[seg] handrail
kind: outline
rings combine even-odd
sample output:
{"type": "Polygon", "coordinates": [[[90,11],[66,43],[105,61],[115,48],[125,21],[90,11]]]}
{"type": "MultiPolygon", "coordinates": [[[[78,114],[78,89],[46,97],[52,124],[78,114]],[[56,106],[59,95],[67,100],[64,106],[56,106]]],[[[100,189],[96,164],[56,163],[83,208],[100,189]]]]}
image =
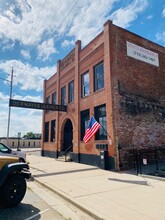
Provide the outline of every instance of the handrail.
{"type": "Polygon", "coordinates": [[[65,151],[64,154],[67,153],[68,150],[72,148],[71,147],[74,145],[70,145],[65,151]]]}
{"type": "Polygon", "coordinates": [[[65,163],[66,161],[66,157],[69,152],[70,154],[70,151],[69,151],[73,146],[74,145],[70,145],[65,151],[64,153],[65,157],[65,163]]]}

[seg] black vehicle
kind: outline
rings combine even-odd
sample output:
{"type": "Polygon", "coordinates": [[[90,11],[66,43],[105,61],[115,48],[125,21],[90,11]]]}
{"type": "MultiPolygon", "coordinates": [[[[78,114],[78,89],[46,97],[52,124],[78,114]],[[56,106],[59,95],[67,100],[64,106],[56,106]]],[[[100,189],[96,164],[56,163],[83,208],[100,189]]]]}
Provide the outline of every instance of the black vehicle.
{"type": "Polygon", "coordinates": [[[5,207],[10,207],[18,205],[22,200],[23,199],[26,192],[26,188],[27,188],[25,179],[29,179],[31,177],[31,173],[30,173],[28,164],[20,162],[19,163],[19,158],[10,157],[4,156],[0,156],[0,203],[5,207]]]}

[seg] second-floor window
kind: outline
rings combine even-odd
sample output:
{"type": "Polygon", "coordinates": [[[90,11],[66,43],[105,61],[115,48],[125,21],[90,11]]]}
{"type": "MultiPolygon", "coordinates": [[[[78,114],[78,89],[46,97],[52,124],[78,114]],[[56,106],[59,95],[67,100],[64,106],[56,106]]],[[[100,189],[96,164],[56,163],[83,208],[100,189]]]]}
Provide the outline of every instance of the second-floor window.
{"type": "Polygon", "coordinates": [[[95,66],[94,67],[94,91],[100,90],[100,89],[104,88],[104,66],[102,61],[101,63],[100,63],[95,66]]]}
{"type": "Polygon", "coordinates": [[[56,93],[55,91],[52,95],[52,104],[56,104],[56,93]]]}
{"type": "Polygon", "coordinates": [[[61,105],[66,105],[66,86],[65,86],[61,88],[61,105]]]}
{"type": "MultiPolygon", "coordinates": [[[[50,104],[50,97],[49,95],[46,99],[46,103],[49,104],[50,104]]],[[[46,113],[50,112],[48,111],[50,110],[46,110],[46,113]]]]}
{"type": "Polygon", "coordinates": [[[69,97],[68,96],[69,100],[68,98],[69,103],[73,102],[74,100],[74,81],[71,81],[69,84],[68,89],[69,89],[68,93],[69,97]]]}
{"type": "Polygon", "coordinates": [[[88,95],[89,95],[90,91],[89,76],[89,72],[85,73],[81,76],[81,96],[84,97],[88,95]]]}

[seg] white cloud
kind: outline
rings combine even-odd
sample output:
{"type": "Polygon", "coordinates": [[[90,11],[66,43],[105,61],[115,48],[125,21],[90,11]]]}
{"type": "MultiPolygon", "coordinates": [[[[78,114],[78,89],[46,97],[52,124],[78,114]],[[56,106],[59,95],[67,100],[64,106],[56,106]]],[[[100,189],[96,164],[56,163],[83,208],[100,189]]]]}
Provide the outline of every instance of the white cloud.
{"type": "MultiPolygon", "coordinates": [[[[116,2],[120,2],[120,0],[97,0],[93,1],[89,0],[79,1],[73,10],[71,10],[75,2],[74,0],[60,1],[62,0],[35,1],[31,0],[27,1],[23,0],[13,0],[13,3],[10,8],[5,8],[1,14],[0,12],[0,37],[2,40],[2,36],[13,41],[18,41],[24,45],[33,45],[33,49],[37,47],[39,54],[38,58],[48,59],[51,53],[57,53],[53,41],[57,40],[57,35],[59,37],[65,34],[72,37],[76,40],[81,40],[83,45],[87,44],[91,40],[102,30],[103,25],[109,18],[113,20],[114,23],[122,27],[128,27],[137,17],[137,15],[145,9],[147,5],[147,0],[135,0],[127,7],[118,9],[118,10],[113,12],[111,16],[109,16],[116,2]]],[[[68,42],[66,40],[61,46],[66,46],[68,42]]]]}
{"type": "Polygon", "coordinates": [[[119,0],[100,0],[90,1],[91,0],[87,1],[78,9],[76,14],[75,14],[73,22],[68,34],[70,36],[75,36],[76,41],[77,40],[81,40],[84,45],[86,44],[96,36],[102,29],[103,24],[107,21],[108,17],[108,15],[110,12],[112,8],[114,3],[118,1],[119,0]]]}
{"type": "Polygon", "coordinates": [[[64,40],[61,45],[63,49],[64,48],[68,48],[67,47],[75,45],[75,41],[74,40],[68,41],[70,40],[64,40]]]}
{"type": "Polygon", "coordinates": [[[38,58],[43,60],[44,61],[48,59],[50,55],[52,55],[54,53],[58,53],[58,51],[54,48],[54,44],[53,39],[49,39],[48,41],[44,41],[41,45],[38,46],[38,58]]]}
{"type": "MultiPolygon", "coordinates": [[[[96,36],[99,32],[103,30],[103,24],[109,19],[113,20],[113,23],[122,27],[128,27],[138,16],[142,12],[146,9],[148,0],[136,0],[124,1],[125,2],[132,2],[131,4],[125,7],[116,9],[115,6],[121,5],[116,3],[123,3],[122,0],[94,0],[96,1],[87,0],[79,1],[75,8],[69,13],[76,1],[74,0],[46,0],[35,1],[33,0],[7,0],[2,3],[0,9],[0,47],[4,50],[13,49],[16,41],[18,44],[18,49],[22,47],[21,53],[26,59],[30,59],[30,53],[38,51],[36,57],[45,60],[49,59],[51,54],[58,53],[55,47],[57,44],[57,40],[66,35],[70,41],[65,40],[60,45],[64,48],[74,45],[75,40],[81,40],[83,45],[85,45],[96,36]]],[[[0,71],[7,75],[7,74],[11,72],[11,67],[14,66],[14,89],[17,84],[17,89],[25,90],[31,94],[29,90],[38,91],[41,95],[43,88],[43,80],[52,76],[56,71],[56,66],[41,68],[32,66],[32,65],[23,63],[17,60],[0,61],[0,71]]],[[[25,133],[31,131],[39,133],[41,132],[42,111],[26,109],[12,108],[11,115],[11,125],[10,134],[16,136],[18,132],[25,133]]],[[[0,112],[1,123],[0,130],[0,136],[6,135],[8,111],[8,102],[9,96],[5,96],[2,92],[0,94],[1,109],[0,112]]],[[[13,94],[14,98],[17,99],[31,101],[42,102],[42,98],[39,96],[29,96],[31,95],[22,96],[13,94]]],[[[157,39],[165,42],[165,32],[157,33],[157,39]]],[[[165,8],[161,15],[165,17],[165,8]]],[[[152,19],[148,15],[148,19],[152,19]]],[[[10,80],[9,76],[7,79],[10,80]]]]}
{"type": "Polygon", "coordinates": [[[153,15],[148,15],[146,18],[146,19],[151,20],[153,17],[153,15]]]}
{"type": "Polygon", "coordinates": [[[18,132],[21,132],[22,135],[26,134],[28,132],[38,133],[42,133],[42,111],[40,110],[33,110],[29,109],[25,110],[21,109],[16,109],[12,108],[11,114],[12,118],[11,116],[10,136],[14,136],[18,134],[18,132]],[[18,116],[19,114],[19,118],[18,116]],[[38,114],[35,114],[36,113],[38,114]]]}
{"type": "Polygon", "coordinates": [[[133,22],[136,19],[139,13],[143,12],[146,8],[148,4],[148,1],[146,0],[134,0],[132,3],[124,8],[121,8],[115,11],[110,17],[113,21],[113,23],[121,27],[126,28],[130,26],[132,21],[133,22]]]}
{"type": "Polygon", "coordinates": [[[165,43],[165,31],[161,33],[157,33],[156,36],[157,41],[160,41],[165,43]]]}
{"type": "Polygon", "coordinates": [[[29,51],[23,50],[21,50],[21,52],[22,56],[26,59],[30,59],[31,57],[29,51]]]}
{"type": "Polygon", "coordinates": [[[55,0],[44,1],[46,0],[36,1],[30,0],[28,1],[14,0],[11,8],[6,8],[3,13],[0,13],[0,33],[4,35],[5,37],[14,41],[18,41],[25,45],[38,45],[45,37],[45,40],[54,37],[55,40],[57,36],[63,35],[65,33],[76,37],[76,41],[78,38],[86,43],[90,40],[101,30],[103,25],[107,19],[108,13],[111,11],[113,4],[120,0],[98,0],[92,1],[88,0],[80,1],[78,3],[75,7],[69,15],[69,13],[76,2],[72,0],[63,1],[59,0],[53,1],[55,0]],[[20,11],[16,15],[16,9],[20,11]]]}
{"type": "Polygon", "coordinates": [[[165,17],[165,7],[162,12],[162,16],[165,17]]]}
{"type": "MultiPolygon", "coordinates": [[[[22,134],[24,134],[30,131],[34,132],[35,133],[41,133],[42,117],[42,111],[38,110],[27,109],[19,108],[13,108],[15,107],[11,108],[10,127],[10,136],[16,136],[20,130],[22,134]]],[[[9,96],[5,95],[4,94],[0,92],[1,111],[0,112],[1,123],[0,130],[0,137],[4,136],[5,138],[7,134],[8,115],[8,111],[9,105],[8,107],[9,100],[9,96]]],[[[18,96],[13,96],[13,99],[24,100],[29,101],[42,102],[42,97],[38,96],[20,96],[16,95],[18,96]]]]}
{"type": "MultiPolygon", "coordinates": [[[[43,80],[46,79],[47,79],[53,75],[56,71],[56,67],[44,67],[42,68],[34,67],[28,64],[25,64],[19,61],[15,60],[10,60],[12,61],[1,62],[0,65],[0,69],[7,74],[11,72],[11,69],[13,66],[14,70],[14,75],[17,75],[14,77],[13,84],[15,85],[19,85],[21,90],[31,90],[42,91],[43,89],[43,80]]],[[[9,75],[8,80],[10,80],[10,76],[9,75]]]]}
{"type": "MultiPolygon", "coordinates": [[[[40,42],[41,38],[45,31],[46,29],[48,33],[50,30],[55,29],[57,25],[57,21],[53,19],[55,16],[55,12],[57,11],[58,5],[54,3],[54,1],[53,0],[45,1],[46,0],[36,1],[30,0],[28,1],[14,0],[13,3],[10,3],[10,7],[3,11],[0,16],[0,32],[4,34],[6,37],[15,41],[16,40],[20,41],[22,44],[27,45],[32,45],[37,43],[40,42]]],[[[58,1],[58,4],[60,4],[60,1],[58,1]]]]}

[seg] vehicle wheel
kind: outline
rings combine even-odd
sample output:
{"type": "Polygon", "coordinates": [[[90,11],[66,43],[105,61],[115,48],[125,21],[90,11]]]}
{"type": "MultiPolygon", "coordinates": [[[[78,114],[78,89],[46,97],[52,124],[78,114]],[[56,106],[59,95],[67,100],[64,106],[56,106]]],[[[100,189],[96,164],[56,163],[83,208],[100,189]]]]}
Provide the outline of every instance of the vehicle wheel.
{"type": "Polygon", "coordinates": [[[2,205],[6,207],[10,207],[18,205],[22,200],[24,197],[26,190],[26,182],[24,178],[21,175],[17,174],[16,175],[10,176],[4,184],[2,191],[2,205]]]}
{"type": "Polygon", "coordinates": [[[25,160],[23,158],[19,158],[19,162],[21,162],[25,163],[25,160]]]}

